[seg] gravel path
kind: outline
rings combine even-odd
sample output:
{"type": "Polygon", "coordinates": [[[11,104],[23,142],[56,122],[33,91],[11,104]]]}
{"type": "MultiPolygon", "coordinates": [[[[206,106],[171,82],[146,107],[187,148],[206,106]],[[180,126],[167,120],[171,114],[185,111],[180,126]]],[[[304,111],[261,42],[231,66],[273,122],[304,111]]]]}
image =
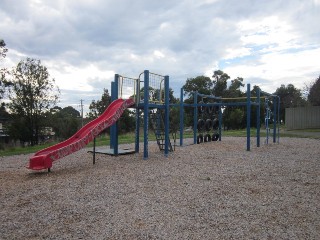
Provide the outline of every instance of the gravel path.
{"type": "Polygon", "coordinates": [[[263,145],[259,148],[252,146],[250,153],[246,151],[245,138],[235,138],[229,137],[220,142],[216,142],[180,147],[166,159],[154,143],[150,143],[149,160],[143,161],[142,153],[116,157],[97,155],[96,165],[92,165],[92,156],[84,149],[55,163],[51,172],[33,172],[25,168],[28,162],[29,155],[6,157],[0,157],[0,239],[320,239],[320,141],[313,139],[285,138],[280,139],[280,144],[263,145]]]}

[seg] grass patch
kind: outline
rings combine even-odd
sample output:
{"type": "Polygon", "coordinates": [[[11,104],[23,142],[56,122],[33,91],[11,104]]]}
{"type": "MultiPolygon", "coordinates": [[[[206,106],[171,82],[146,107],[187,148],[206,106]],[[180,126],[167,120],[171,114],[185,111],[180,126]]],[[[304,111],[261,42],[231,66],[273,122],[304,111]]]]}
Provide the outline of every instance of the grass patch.
{"type": "MultiPolygon", "coordinates": [[[[54,142],[41,145],[25,147],[16,147],[8,148],[4,150],[0,150],[0,156],[8,156],[24,154],[34,153],[38,151],[51,146],[58,142],[54,142]]],[[[311,138],[319,139],[320,137],[298,134],[305,132],[320,132],[320,129],[310,129],[289,131],[285,131],[282,129],[280,129],[280,138],[283,137],[311,138]]],[[[246,129],[241,129],[239,130],[234,130],[222,131],[222,137],[246,137],[247,132],[246,129]]],[[[135,133],[120,134],[118,140],[120,145],[121,144],[134,143],[135,139],[135,133]]],[[[96,146],[110,146],[110,136],[102,135],[96,138],[96,146]]],[[[193,138],[193,131],[189,131],[184,133],[184,138],[193,138]]],[[[155,136],[151,130],[148,137],[149,141],[154,141],[156,140],[155,136]]],[[[256,129],[251,127],[250,132],[250,137],[256,137],[256,129]]],[[[266,133],[265,129],[260,129],[260,138],[266,138],[266,133]]],[[[143,142],[143,133],[140,133],[140,142],[143,142]]],[[[86,147],[93,147],[93,142],[90,142],[86,147]]],[[[273,129],[271,129],[269,137],[272,138],[273,129]]],[[[179,133],[176,134],[177,140],[180,139],[179,133]]],[[[172,138],[171,134],[170,136],[171,140],[172,138]]]]}

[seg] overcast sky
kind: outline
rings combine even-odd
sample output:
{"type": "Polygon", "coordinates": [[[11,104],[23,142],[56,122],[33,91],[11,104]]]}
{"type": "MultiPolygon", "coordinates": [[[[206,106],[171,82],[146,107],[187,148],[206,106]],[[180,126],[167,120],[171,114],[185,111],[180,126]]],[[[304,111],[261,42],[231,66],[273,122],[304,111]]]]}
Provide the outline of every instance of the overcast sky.
{"type": "Polygon", "coordinates": [[[9,50],[6,59],[0,63],[6,67],[16,66],[19,61],[28,57],[39,59],[48,69],[51,77],[55,79],[61,91],[59,107],[72,106],[79,110],[80,99],[84,100],[86,112],[91,101],[100,99],[104,88],[110,89],[110,83],[114,78],[115,73],[130,77],[137,77],[145,69],[170,77],[170,84],[177,96],[186,79],[201,75],[212,76],[214,70],[223,70],[232,78],[243,77],[245,83],[261,86],[262,90],[273,93],[282,84],[292,84],[301,89],[320,75],[320,65],[319,61],[320,51],[320,0],[173,0],[53,0],[0,0],[0,38],[4,39],[9,50]]]}

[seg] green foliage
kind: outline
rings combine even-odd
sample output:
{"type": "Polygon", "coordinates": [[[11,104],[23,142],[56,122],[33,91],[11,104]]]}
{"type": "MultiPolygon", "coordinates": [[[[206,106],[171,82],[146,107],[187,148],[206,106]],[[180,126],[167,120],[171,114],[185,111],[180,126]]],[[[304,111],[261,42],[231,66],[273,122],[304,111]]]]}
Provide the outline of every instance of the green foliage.
{"type": "Polygon", "coordinates": [[[281,87],[276,90],[274,94],[280,96],[281,103],[280,106],[280,119],[285,121],[285,108],[295,107],[304,106],[306,105],[306,101],[303,99],[301,90],[295,88],[293,84],[288,84],[287,86],[283,85],[281,85],[281,87]]]}
{"type": "Polygon", "coordinates": [[[218,71],[214,71],[214,73],[212,77],[213,79],[213,84],[214,86],[212,91],[213,95],[218,96],[225,96],[225,93],[227,89],[227,82],[230,78],[230,76],[222,71],[220,70],[216,70],[218,71]]]}
{"type": "Polygon", "coordinates": [[[118,122],[118,128],[120,133],[125,133],[132,132],[134,131],[136,126],[135,125],[135,113],[129,109],[126,109],[123,113],[121,117],[118,122]]]}
{"type": "Polygon", "coordinates": [[[53,108],[46,114],[47,123],[46,126],[48,126],[52,127],[53,131],[55,132],[55,136],[60,139],[66,139],[70,137],[77,132],[80,127],[80,114],[77,110],[70,106],[64,108],[58,107],[57,106],[53,108]]]}
{"type": "Polygon", "coordinates": [[[94,119],[101,115],[107,108],[110,105],[111,101],[111,97],[108,91],[108,89],[104,89],[101,99],[96,101],[94,100],[92,101],[89,107],[90,112],[86,114],[89,119],[94,119]]]}
{"type": "Polygon", "coordinates": [[[209,95],[213,94],[212,93],[212,89],[211,91],[213,85],[211,79],[208,77],[203,76],[199,76],[195,78],[188,78],[185,85],[183,87],[185,94],[186,95],[190,98],[192,97],[192,93],[196,91],[198,91],[198,93],[209,95]]]}
{"type": "Polygon", "coordinates": [[[315,81],[310,88],[308,97],[308,101],[314,106],[320,106],[320,75],[315,81]]]}
{"type": "Polygon", "coordinates": [[[55,85],[55,80],[49,78],[49,74],[47,68],[41,64],[40,60],[28,58],[19,62],[16,68],[11,71],[13,85],[11,90],[9,107],[14,117],[13,125],[14,125],[20,129],[24,129],[24,134],[20,134],[16,132],[12,135],[15,139],[19,139],[23,141],[29,142],[33,145],[38,143],[39,136],[41,127],[43,127],[45,112],[49,110],[51,106],[55,104],[58,99],[59,89],[55,85]]]}
{"type": "MultiPolygon", "coordinates": [[[[8,72],[6,68],[1,68],[0,71],[0,99],[1,99],[5,96],[5,92],[6,94],[8,90],[12,85],[12,83],[6,79],[6,75],[8,75],[8,72]]],[[[1,59],[6,57],[6,54],[8,50],[6,47],[6,45],[3,39],[0,39],[0,61],[1,59]]]]}
{"type": "Polygon", "coordinates": [[[0,57],[1,57],[5,58],[6,56],[6,54],[8,50],[6,47],[6,44],[4,40],[2,39],[0,39],[0,57]]]}

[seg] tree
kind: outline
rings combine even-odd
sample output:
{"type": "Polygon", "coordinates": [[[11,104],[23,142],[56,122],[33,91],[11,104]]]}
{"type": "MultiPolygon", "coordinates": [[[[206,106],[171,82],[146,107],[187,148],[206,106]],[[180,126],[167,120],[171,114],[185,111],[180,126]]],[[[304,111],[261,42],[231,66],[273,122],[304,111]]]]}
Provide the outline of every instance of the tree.
{"type": "Polygon", "coordinates": [[[108,89],[104,89],[103,92],[101,99],[96,101],[94,99],[89,106],[89,107],[90,112],[86,114],[89,119],[94,119],[96,118],[104,112],[110,104],[111,102],[111,97],[108,91],[108,89]]]}
{"type": "MultiPolygon", "coordinates": [[[[23,136],[23,141],[27,141],[34,145],[38,143],[39,133],[43,123],[45,112],[49,110],[52,105],[56,104],[59,96],[59,89],[55,84],[55,80],[49,78],[49,73],[46,67],[41,64],[40,60],[28,58],[25,60],[21,60],[18,64],[16,68],[12,70],[13,85],[10,97],[11,102],[9,106],[15,118],[17,124],[23,124],[26,131],[27,136],[23,136]]],[[[16,137],[22,138],[22,136],[16,135],[16,137]]]]}
{"type": "Polygon", "coordinates": [[[306,105],[306,101],[303,99],[301,90],[296,88],[295,88],[293,84],[289,84],[287,86],[283,85],[281,85],[281,87],[276,90],[274,94],[279,96],[280,98],[281,103],[280,106],[280,119],[284,121],[285,121],[285,108],[296,107],[302,106],[306,105]]]}
{"type": "Polygon", "coordinates": [[[63,116],[75,118],[79,118],[80,116],[80,112],[76,110],[76,109],[71,106],[67,106],[69,107],[66,107],[60,110],[60,114],[63,116]]]}
{"type": "Polygon", "coordinates": [[[185,85],[183,87],[184,93],[185,91],[184,95],[187,95],[189,98],[192,97],[192,93],[196,91],[199,93],[207,95],[211,95],[212,94],[211,90],[213,85],[211,79],[208,77],[202,76],[198,76],[195,78],[188,78],[185,85]]]}
{"type": "MultiPolygon", "coordinates": [[[[7,90],[12,84],[10,81],[6,80],[6,76],[8,73],[7,69],[5,68],[1,68],[0,71],[0,100],[2,99],[7,91],[7,90]]],[[[6,45],[3,39],[0,39],[0,61],[1,59],[6,57],[6,54],[8,50],[6,47],[6,45]]]]}
{"type": "Polygon", "coordinates": [[[224,96],[227,89],[227,80],[231,79],[230,78],[230,76],[222,71],[220,70],[216,70],[218,71],[214,71],[214,73],[212,77],[213,79],[213,85],[214,85],[213,89],[212,94],[216,96],[224,96]]]}
{"type": "Polygon", "coordinates": [[[6,54],[8,50],[6,47],[6,44],[4,40],[2,39],[0,39],[0,57],[1,57],[5,58],[6,56],[6,54]]]}
{"type": "Polygon", "coordinates": [[[312,104],[310,105],[316,106],[320,106],[320,74],[319,76],[311,86],[309,92],[308,97],[308,101],[312,104]]]}

